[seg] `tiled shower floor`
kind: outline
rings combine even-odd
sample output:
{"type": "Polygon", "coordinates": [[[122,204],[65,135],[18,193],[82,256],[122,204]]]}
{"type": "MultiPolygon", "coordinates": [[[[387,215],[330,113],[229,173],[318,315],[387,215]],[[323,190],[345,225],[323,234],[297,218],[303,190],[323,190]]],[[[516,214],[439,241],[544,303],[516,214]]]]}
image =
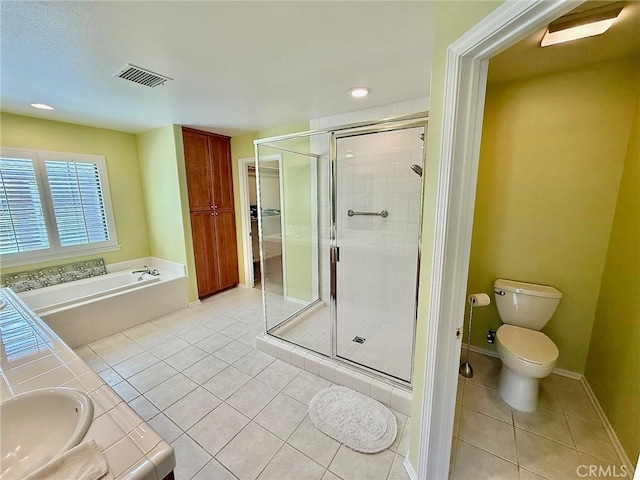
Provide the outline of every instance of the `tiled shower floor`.
{"type": "Polygon", "coordinates": [[[143,418],[175,448],[177,461],[175,473],[178,480],[275,479],[280,480],[329,479],[359,480],[364,479],[397,480],[408,478],[402,464],[408,448],[408,418],[396,412],[399,436],[389,449],[374,455],[356,453],[318,431],[308,419],[308,402],[317,391],[329,385],[328,381],[255,350],[255,336],[262,332],[261,296],[258,290],[237,288],[205,300],[199,305],[180,311],[81,348],[75,351],[143,418]]]}

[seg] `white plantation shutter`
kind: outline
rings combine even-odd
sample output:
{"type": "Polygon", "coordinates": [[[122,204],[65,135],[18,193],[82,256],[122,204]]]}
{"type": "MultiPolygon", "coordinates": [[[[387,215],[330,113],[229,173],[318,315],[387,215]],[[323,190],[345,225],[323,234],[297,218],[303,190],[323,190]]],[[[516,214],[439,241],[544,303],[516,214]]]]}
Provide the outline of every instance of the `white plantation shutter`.
{"type": "Polygon", "coordinates": [[[0,253],[3,264],[24,264],[43,259],[64,258],[91,251],[96,252],[118,249],[109,194],[104,157],[93,155],[65,154],[21,149],[3,149],[0,154],[0,253]]]}
{"type": "Polygon", "coordinates": [[[93,163],[56,161],[46,160],[45,166],[60,243],[61,247],[98,242],[108,241],[109,235],[98,165],[93,163]]]}
{"type": "Polygon", "coordinates": [[[44,215],[34,169],[33,161],[29,159],[2,158],[0,164],[0,254],[5,254],[34,251],[49,248],[49,243],[44,215]]]}

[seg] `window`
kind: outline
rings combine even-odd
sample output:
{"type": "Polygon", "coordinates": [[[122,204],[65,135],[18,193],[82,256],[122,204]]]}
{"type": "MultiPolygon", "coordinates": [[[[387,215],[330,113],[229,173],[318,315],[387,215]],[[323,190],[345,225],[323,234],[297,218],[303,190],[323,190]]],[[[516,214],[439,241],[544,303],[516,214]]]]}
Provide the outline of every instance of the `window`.
{"type": "Polygon", "coordinates": [[[0,153],[0,254],[3,264],[16,265],[51,259],[63,258],[93,252],[102,252],[117,249],[117,240],[111,207],[104,157],[92,155],[68,154],[32,150],[2,149],[0,153]]]}

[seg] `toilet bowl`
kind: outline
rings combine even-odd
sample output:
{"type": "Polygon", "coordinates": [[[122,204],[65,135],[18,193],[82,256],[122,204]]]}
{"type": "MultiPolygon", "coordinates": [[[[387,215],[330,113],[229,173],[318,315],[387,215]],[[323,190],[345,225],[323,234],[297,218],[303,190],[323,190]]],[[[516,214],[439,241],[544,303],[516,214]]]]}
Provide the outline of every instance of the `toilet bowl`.
{"type": "Polygon", "coordinates": [[[538,402],[539,380],[549,375],[557,363],[559,352],[553,341],[540,331],[547,323],[557,308],[562,295],[557,289],[548,286],[498,279],[494,284],[494,292],[499,314],[503,323],[496,333],[496,344],[498,353],[502,363],[499,386],[499,392],[502,399],[512,407],[520,411],[531,412],[537,409],[538,402]]]}

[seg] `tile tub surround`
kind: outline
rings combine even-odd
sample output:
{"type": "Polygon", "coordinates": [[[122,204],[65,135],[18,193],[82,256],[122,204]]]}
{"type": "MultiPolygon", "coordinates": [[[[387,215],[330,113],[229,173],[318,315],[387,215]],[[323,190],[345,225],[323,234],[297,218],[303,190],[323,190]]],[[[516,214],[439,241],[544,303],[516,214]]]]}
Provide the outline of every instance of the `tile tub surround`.
{"type": "Polygon", "coordinates": [[[255,349],[255,338],[264,328],[260,290],[237,288],[210,297],[198,304],[81,348],[76,351],[155,429],[174,447],[177,459],[176,480],[259,479],[297,480],[304,479],[325,480],[339,478],[343,480],[389,479],[408,480],[403,464],[407,452],[409,435],[407,416],[395,411],[399,435],[389,449],[373,456],[350,451],[316,429],[308,419],[308,402],[317,391],[332,383],[327,380],[255,349]]]}
{"type": "Polygon", "coordinates": [[[500,370],[500,359],[471,352],[470,361],[474,369],[474,377],[467,379],[459,375],[450,470],[450,479],[504,478],[537,479],[571,479],[585,478],[591,465],[604,470],[608,468],[608,474],[600,477],[632,478],[632,473],[619,457],[586,390],[580,381],[554,374],[541,381],[539,407],[535,412],[527,413],[514,410],[500,398],[497,388],[496,372],[500,370]]]}
{"type": "Polygon", "coordinates": [[[0,379],[0,399],[5,400],[13,395],[36,389],[61,386],[75,389],[87,393],[92,399],[94,406],[94,419],[83,441],[94,440],[103,451],[111,473],[117,479],[162,480],[175,468],[175,457],[173,448],[165,441],[147,424],[81,359],[9,289],[3,287],[0,291],[0,300],[5,303],[0,312],[0,344],[2,349],[0,379]]]}

